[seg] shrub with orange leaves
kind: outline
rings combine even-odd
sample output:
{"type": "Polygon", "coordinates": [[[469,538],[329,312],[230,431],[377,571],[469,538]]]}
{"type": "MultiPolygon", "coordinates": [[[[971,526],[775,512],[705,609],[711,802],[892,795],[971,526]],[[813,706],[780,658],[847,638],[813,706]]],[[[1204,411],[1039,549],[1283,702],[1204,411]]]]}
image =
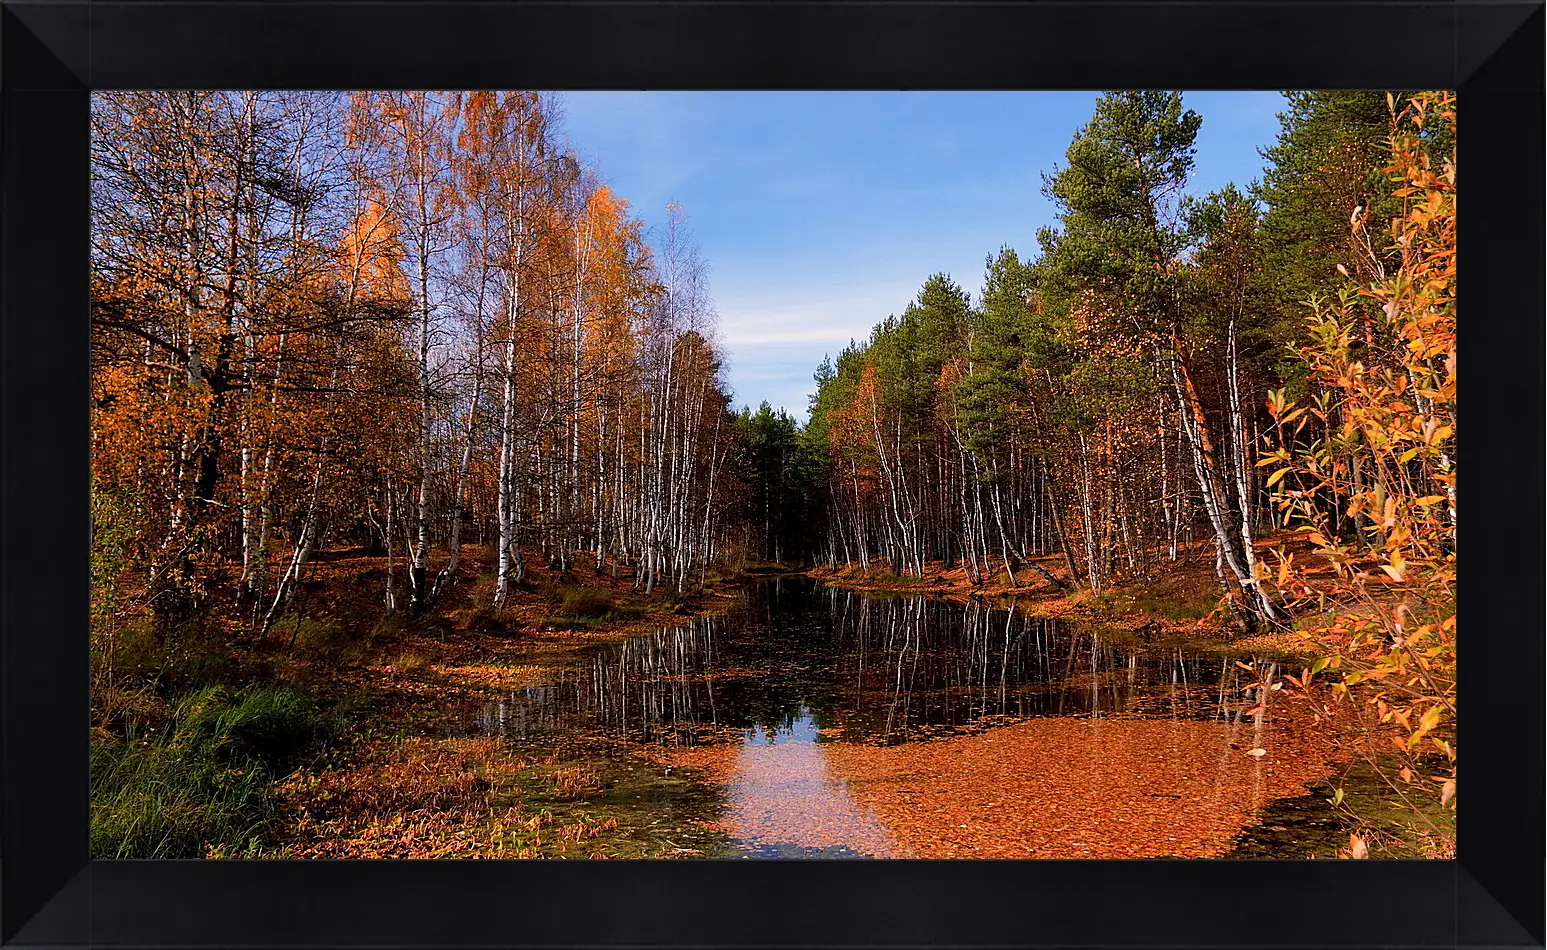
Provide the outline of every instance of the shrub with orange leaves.
{"type": "Polygon", "coordinates": [[[1268,399],[1280,445],[1259,464],[1278,466],[1269,477],[1286,524],[1299,524],[1317,553],[1335,566],[1336,581],[1314,589],[1291,557],[1280,563],[1280,587],[1317,599],[1327,620],[1306,631],[1324,653],[1307,674],[1293,682],[1304,690],[1314,674],[1329,673],[1332,700],[1362,702],[1387,737],[1397,762],[1392,786],[1404,800],[1421,801],[1433,793],[1453,808],[1456,789],[1456,623],[1456,469],[1455,152],[1437,158],[1437,143],[1454,143],[1455,95],[1425,92],[1399,108],[1392,102],[1391,162],[1387,169],[1405,211],[1391,223],[1390,238],[1401,265],[1318,306],[1308,322],[1309,342],[1299,350],[1322,394],[1298,406],[1279,391],[1268,399]]]}

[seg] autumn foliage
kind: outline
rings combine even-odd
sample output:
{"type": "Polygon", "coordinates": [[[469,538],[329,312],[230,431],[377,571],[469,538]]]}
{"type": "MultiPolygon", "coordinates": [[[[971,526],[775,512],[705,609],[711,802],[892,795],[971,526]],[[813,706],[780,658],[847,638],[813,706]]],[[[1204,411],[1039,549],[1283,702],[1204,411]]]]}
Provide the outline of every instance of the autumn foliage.
{"type": "Polygon", "coordinates": [[[535,555],[566,571],[587,558],[599,569],[636,571],[640,586],[693,587],[714,558],[737,499],[732,433],[704,270],[677,208],[654,248],[624,202],[558,143],[552,103],[534,92],[415,93],[140,92],[98,95],[93,108],[93,492],[99,503],[96,595],[114,602],[98,619],[103,642],[138,616],[163,636],[198,627],[212,606],[235,599],[258,634],[290,610],[325,545],[362,545],[388,558],[381,596],[387,608],[422,614],[453,579],[464,540],[485,541],[498,552],[497,596],[501,603],[535,555]]]}
{"type": "Polygon", "coordinates": [[[1436,159],[1424,145],[1438,132],[1454,141],[1456,100],[1449,94],[1431,94],[1394,106],[1388,172],[1403,208],[1381,240],[1394,248],[1398,265],[1368,281],[1350,281],[1337,297],[1320,305],[1308,323],[1310,342],[1300,349],[1321,391],[1316,399],[1297,402],[1274,392],[1269,404],[1281,444],[1259,464],[1270,467],[1284,523],[1302,529],[1315,547],[1310,559],[1327,561],[1336,569],[1336,584],[1310,586],[1300,564],[1287,557],[1279,567],[1279,584],[1314,602],[1330,621],[1312,625],[1308,633],[1325,653],[1312,672],[1326,672],[1332,698],[1369,705],[1399,762],[1395,776],[1410,795],[1434,794],[1453,806],[1456,788],[1456,307],[1455,154],[1436,159]]]}

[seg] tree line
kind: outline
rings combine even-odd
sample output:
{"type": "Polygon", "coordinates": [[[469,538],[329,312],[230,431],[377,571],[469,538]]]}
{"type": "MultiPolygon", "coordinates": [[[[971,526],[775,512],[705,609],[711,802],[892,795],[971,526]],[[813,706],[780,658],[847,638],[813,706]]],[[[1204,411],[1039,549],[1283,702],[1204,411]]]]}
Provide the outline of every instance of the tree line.
{"type": "Polygon", "coordinates": [[[1286,489],[1327,538],[1360,538],[1373,519],[1349,500],[1376,484],[1432,499],[1453,538],[1454,491],[1415,487],[1454,478],[1454,425],[1431,419],[1437,448],[1385,466],[1363,437],[1341,436],[1337,397],[1349,388],[1324,369],[1345,337],[1363,366],[1400,364],[1400,340],[1387,328],[1327,329],[1326,314],[1404,272],[1404,248],[1390,227],[1430,194],[1393,171],[1395,137],[1411,132],[1425,161],[1454,166],[1454,120],[1421,123],[1405,97],[1373,92],[1290,92],[1262,182],[1195,197],[1187,191],[1201,119],[1175,92],[1106,93],[1043,186],[1058,211],[1030,259],[1005,246],[989,258],[978,301],[943,273],[931,276],[907,308],[819,367],[807,424],[766,406],[733,414],[721,371],[705,265],[676,206],[654,236],[562,141],[557,102],[532,92],[139,92],[100,94],[93,102],[93,504],[96,547],[115,554],[108,573],[133,564],[143,604],[173,622],[230,591],[262,626],[284,612],[324,542],[367,544],[388,558],[382,597],[390,607],[422,612],[446,589],[470,540],[494,550],[496,603],[505,603],[533,555],[564,571],[580,562],[633,573],[642,587],[690,587],[723,555],[868,566],[921,575],[930,563],[961,566],[973,579],[1039,577],[1056,585],[1099,587],[1206,543],[1245,621],[1283,619],[1282,584],[1267,584],[1254,542],[1280,523],[1286,489]],[[1285,418],[1307,401],[1336,490],[1269,467],[1312,417],[1285,418]]]}
{"type": "Polygon", "coordinates": [[[284,613],[324,544],[362,544],[387,557],[382,596],[387,606],[417,614],[433,604],[456,575],[464,544],[488,544],[495,553],[495,606],[504,605],[534,556],[565,572],[586,560],[597,570],[630,571],[644,589],[696,585],[741,522],[743,462],[718,348],[706,265],[676,204],[651,237],[630,210],[562,140],[558,102],[533,92],[155,92],[99,93],[92,103],[92,461],[95,597],[100,615],[123,587],[161,622],[179,625],[224,596],[241,603],[260,629],[284,613]]]}
{"type": "Polygon", "coordinates": [[[1043,176],[1058,222],[1038,232],[1038,255],[1027,260],[1007,246],[990,256],[977,302],[946,274],[932,275],[908,307],[819,367],[809,422],[797,438],[804,461],[791,472],[818,500],[821,526],[811,533],[812,553],[823,564],[868,566],[877,561],[897,573],[922,575],[932,561],[963,568],[972,580],[1035,575],[1058,586],[1106,587],[1117,573],[1136,573],[1203,541],[1241,619],[1250,625],[1286,619],[1285,596],[1254,542],[1293,519],[1365,550],[1396,499],[1430,499],[1422,517],[1442,535],[1428,553],[1454,556],[1454,297],[1421,301],[1425,343],[1393,331],[1398,303],[1418,267],[1408,223],[1416,210],[1454,198],[1454,99],[1366,92],[1289,92],[1263,179],[1245,190],[1233,184],[1201,197],[1187,192],[1201,119],[1176,92],[1115,92],[1099,96],[1091,120],[1073,135],[1062,166],[1043,176]],[[1356,428],[1344,397],[1379,369],[1412,381],[1444,372],[1448,353],[1451,390],[1390,411],[1406,421],[1422,415],[1429,442],[1386,456],[1392,439],[1356,428]],[[1317,456],[1310,472],[1274,471],[1309,454],[1317,456]],[[1374,317],[1360,306],[1393,285],[1374,317]],[[1301,403],[1299,426],[1285,429],[1287,407],[1301,403]],[[1034,560],[1050,554],[1063,566],[1055,573],[1034,560]],[[1290,452],[1299,435],[1316,442],[1290,452]]]}

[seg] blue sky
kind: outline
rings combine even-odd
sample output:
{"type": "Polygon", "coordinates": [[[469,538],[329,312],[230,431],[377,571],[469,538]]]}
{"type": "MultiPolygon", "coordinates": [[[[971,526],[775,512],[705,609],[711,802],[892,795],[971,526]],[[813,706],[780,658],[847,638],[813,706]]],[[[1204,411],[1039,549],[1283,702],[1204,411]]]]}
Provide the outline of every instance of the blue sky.
{"type": "MultiPolygon", "coordinates": [[[[1041,192],[1041,174],[1059,165],[1071,137],[1090,117],[1097,93],[1062,92],[562,92],[563,128],[577,150],[647,224],[661,224],[668,201],[680,201],[706,261],[736,407],[770,401],[804,421],[814,369],[826,353],[836,354],[851,338],[865,340],[873,323],[904,309],[928,275],[943,270],[976,297],[987,257],[1006,243],[1027,257],[1035,254],[1037,228],[1053,222],[1053,210],[1041,192]]],[[[1262,175],[1258,148],[1274,142],[1282,98],[1277,92],[1194,92],[1183,101],[1203,117],[1191,190],[1202,195],[1231,181],[1244,185],[1262,175]]]]}

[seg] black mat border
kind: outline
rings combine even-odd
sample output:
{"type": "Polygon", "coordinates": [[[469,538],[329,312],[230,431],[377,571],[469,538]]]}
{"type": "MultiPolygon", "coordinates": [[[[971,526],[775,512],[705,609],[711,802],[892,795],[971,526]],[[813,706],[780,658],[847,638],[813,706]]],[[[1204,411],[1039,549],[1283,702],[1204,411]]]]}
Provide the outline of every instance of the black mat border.
{"type": "Polygon", "coordinates": [[[4,542],[0,549],[0,941],[13,946],[1347,946],[1541,946],[1543,908],[1543,289],[1543,23],[1540,3],[1264,3],[826,4],[165,3],[6,2],[0,16],[0,357],[4,542]],[[1459,259],[1469,321],[1462,325],[1467,567],[1460,578],[1465,619],[1468,776],[1458,862],[946,862],[942,863],[92,862],[86,861],[86,548],[87,530],[86,89],[214,87],[379,88],[1113,88],[1460,87],[1466,201],[1459,259]],[[1376,927],[1368,909],[1390,903],[1423,911],[1376,927]]]}

